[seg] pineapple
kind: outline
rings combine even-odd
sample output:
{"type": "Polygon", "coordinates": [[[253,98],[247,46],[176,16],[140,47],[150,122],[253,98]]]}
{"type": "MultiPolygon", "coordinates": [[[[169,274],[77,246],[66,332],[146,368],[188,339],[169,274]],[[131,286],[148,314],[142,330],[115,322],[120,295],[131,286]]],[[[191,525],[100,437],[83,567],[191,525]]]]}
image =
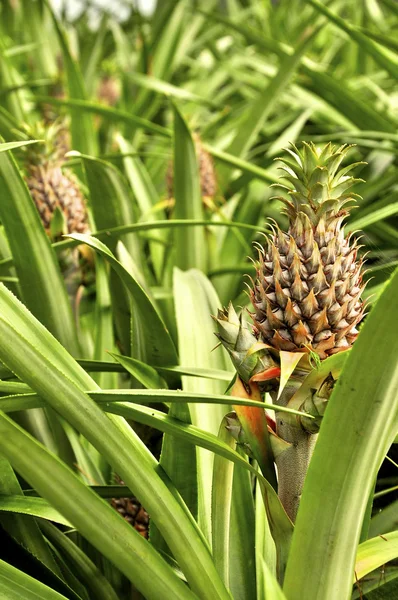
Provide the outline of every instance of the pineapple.
{"type": "MultiPolygon", "coordinates": [[[[210,204],[216,193],[216,176],[213,161],[210,155],[203,147],[200,138],[199,134],[194,134],[193,137],[198,163],[200,180],[201,192],[204,204],[210,204]]],[[[173,162],[170,162],[167,172],[166,179],[168,195],[169,198],[173,198],[174,194],[173,192],[174,182],[173,162]]]]}
{"type": "Polygon", "coordinates": [[[339,168],[350,147],[346,145],[337,148],[329,144],[319,149],[312,143],[304,143],[302,149],[288,150],[293,159],[283,159],[284,178],[291,186],[285,188],[289,195],[289,200],[282,198],[289,221],[288,232],[283,232],[276,224],[265,248],[260,248],[256,281],[251,292],[251,299],[254,309],[252,316],[256,334],[261,341],[277,349],[292,352],[309,350],[316,353],[321,359],[350,347],[358,335],[356,326],[363,316],[364,307],[360,297],[364,287],[362,280],[362,260],[357,261],[357,243],[344,235],[343,220],[349,214],[348,206],[356,197],[347,191],[357,180],[347,174],[357,163],[344,168],[339,168]]]}
{"type": "MultiPolygon", "coordinates": [[[[37,125],[34,132],[28,132],[31,137],[45,140],[45,144],[39,144],[34,148],[30,145],[25,152],[25,164],[26,182],[33,200],[39,213],[42,223],[47,234],[53,241],[59,240],[63,234],[74,233],[89,233],[89,227],[84,198],[77,180],[71,172],[62,169],[65,154],[70,150],[69,132],[64,122],[56,121],[50,125],[43,123],[37,125]]],[[[82,244],[78,248],[63,250],[58,257],[72,307],[76,311],[78,304],[78,291],[82,284],[88,285],[93,277],[93,258],[92,251],[82,244]]]]}
{"type": "MultiPolygon", "coordinates": [[[[149,531],[149,515],[135,497],[123,497],[119,498],[112,498],[111,504],[126,521],[130,524],[146,539],[148,539],[149,531]]],[[[120,477],[116,476],[116,483],[120,485],[125,485],[123,480],[120,477]]]]}
{"type": "Polygon", "coordinates": [[[135,497],[127,498],[112,498],[112,505],[126,521],[134,527],[144,538],[148,539],[149,521],[149,516],[148,514],[135,497]]]}
{"type": "Polygon", "coordinates": [[[32,197],[40,215],[44,228],[49,236],[55,238],[62,233],[87,233],[89,229],[84,199],[77,181],[71,173],[61,169],[65,154],[69,149],[69,135],[64,123],[55,123],[49,127],[39,126],[37,137],[44,137],[45,141],[44,147],[39,144],[34,150],[28,148],[26,164],[26,181],[32,197]],[[63,216],[64,224],[60,231],[52,231],[52,222],[56,214],[63,216]]]}

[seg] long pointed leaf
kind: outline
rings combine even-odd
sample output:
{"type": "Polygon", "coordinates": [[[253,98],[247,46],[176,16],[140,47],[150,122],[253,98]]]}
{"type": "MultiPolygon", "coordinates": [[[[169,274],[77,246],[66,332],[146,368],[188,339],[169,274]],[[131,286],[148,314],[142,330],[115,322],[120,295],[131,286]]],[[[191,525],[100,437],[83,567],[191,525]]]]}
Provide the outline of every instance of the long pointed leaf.
{"type": "Polygon", "coordinates": [[[305,483],[291,548],[284,587],[285,594],[289,600],[305,598],[321,599],[348,598],[352,583],[356,550],[360,534],[368,497],[380,463],[396,435],[398,404],[398,316],[396,298],[398,291],[398,270],[386,287],[361,330],[359,337],[349,354],[332,396],[324,419],[305,483]],[[373,339],[383,339],[383,344],[375,354],[372,350],[373,339]],[[311,554],[311,570],[305,567],[311,554]]]}
{"type": "MultiPolygon", "coordinates": [[[[122,419],[107,417],[89,398],[73,380],[63,375],[52,363],[49,348],[43,356],[14,327],[18,319],[5,320],[1,308],[6,298],[16,314],[21,310],[19,302],[0,284],[0,359],[86,437],[106,458],[143,503],[160,529],[191,584],[194,590],[205,592],[212,598],[219,600],[229,596],[216,571],[207,546],[198,529],[178,496],[173,494],[171,482],[159,477],[156,460],[122,419]],[[130,467],[135,455],[134,470],[130,467]],[[192,552],[196,558],[191,560],[192,552]]],[[[42,480],[52,470],[47,466],[39,466],[39,456],[48,462],[48,454],[37,444],[37,461],[30,461],[30,451],[21,454],[18,444],[11,441],[10,436],[6,435],[1,436],[0,447],[8,457],[12,454],[12,464],[17,465],[27,479],[34,477],[38,489],[42,490],[42,480]],[[33,464],[37,467],[34,472],[28,470],[33,464]]],[[[11,428],[22,444],[21,432],[5,415],[2,419],[2,425],[7,431],[11,428]]],[[[41,337],[45,339],[48,345],[57,347],[57,342],[49,333],[40,329],[41,337]]],[[[53,486],[45,486],[45,493],[40,495],[47,498],[52,497],[53,486]]],[[[58,485],[54,492],[58,492],[58,485]]]]}
{"type": "Polygon", "coordinates": [[[39,215],[30,196],[28,189],[11,154],[12,153],[0,153],[0,194],[2,199],[0,203],[0,217],[5,229],[12,253],[24,301],[37,318],[67,347],[72,354],[78,354],[76,331],[68,298],[56,257],[52,250],[48,239],[41,224],[39,215]]]}

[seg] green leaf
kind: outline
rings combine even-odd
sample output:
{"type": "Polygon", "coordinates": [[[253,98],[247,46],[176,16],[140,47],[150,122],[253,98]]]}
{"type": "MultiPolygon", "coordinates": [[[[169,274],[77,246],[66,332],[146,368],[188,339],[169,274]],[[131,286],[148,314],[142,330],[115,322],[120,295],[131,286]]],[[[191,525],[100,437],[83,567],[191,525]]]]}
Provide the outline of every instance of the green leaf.
{"type": "Polygon", "coordinates": [[[165,383],[154,368],[136,359],[113,353],[109,354],[118,362],[142,384],[146,388],[153,389],[165,387],[165,383]]]}
{"type": "Polygon", "coordinates": [[[57,260],[42,226],[39,215],[30,196],[28,189],[13,158],[11,153],[0,153],[0,194],[2,198],[0,205],[0,218],[4,226],[8,241],[10,246],[24,301],[33,313],[62,343],[73,354],[78,354],[76,330],[69,301],[57,260]]]}
{"type": "Polygon", "coordinates": [[[27,141],[6,142],[0,143],[0,152],[3,152],[28,145],[42,142],[42,140],[25,140],[27,141]]]}
{"type": "Polygon", "coordinates": [[[264,592],[266,600],[288,600],[288,598],[283,592],[278,582],[267,565],[266,561],[264,559],[262,562],[262,568],[264,572],[263,576],[264,586],[264,592]]]}
{"type": "Polygon", "coordinates": [[[120,415],[146,425],[153,427],[182,440],[188,444],[193,445],[209,450],[217,455],[227,459],[249,471],[254,475],[258,475],[256,469],[249,464],[240,454],[232,450],[229,444],[216,436],[180,419],[174,417],[152,408],[144,406],[136,406],[122,402],[112,402],[103,407],[108,412],[120,415]]]}
{"type": "Polygon", "coordinates": [[[396,528],[398,524],[398,499],[393,502],[385,507],[379,512],[375,514],[370,523],[369,532],[369,537],[374,537],[377,535],[383,534],[396,528]]]}
{"type": "Polygon", "coordinates": [[[388,284],[361,329],[359,337],[349,354],[329,402],[305,482],[286,572],[284,590],[289,600],[308,598],[325,600],[350,596],[356,551],[368,498],[379,466],[396,434],[397,425],[396,416],[398,408],[398,338],[395,325],[398,321],[397,305],[395,299],[398,293],[398,270],[388,284]],[[377,353],[372,350],[375,337],[384,341],[377,353]],[[308,557],[311,553],[311,568],[308,570],[308,557]]]}
{"type": "MultiPolygon", "coordinates": [[[[113,121],[118,121],[144,129],[165,137],[171,137],[171,131],[146,119],[144,119],[128,112],[111,107],[104,106],[101,104],[81,99],[73,98],[63,99],[55,98],[51,96],[36,95],[37,102],[51,104],[57,106],[65,106],[75,110],[77,114],[92,113],[100,115],[113,121]]],[[[91,155],[96,153],[82,150],[76,147],[80,151],[87,155],[91,155]]]]}
{"type": "Polygon", "coordinates": [[[256,572],[257,600],[267,600],[266,589],[272,582],[265,581],[270,577],[274,579],[276,571],[276,556],[275,545],[272,538],[270,529],[267,518],[266,510],[262,499],[258,480],[257,482],[255,496],[255,542],[256,552],[255,556],[256,562],[256,572]]]}
{"type": "MultiPolygon", "coordinates": [[[[53,363],[53,354],[65,352],[51,335],[32,318],[34,333],[47,348],[42,355],[31,342],[33,335],[27,340],[17,328],[20,314],[25,312],[20,304],[4,286],[0,285],[0,359],[73,426],[104,456],[145,506],[162,533],[192,586],[193,590],[209,594],[209,598],[220,600],[229,596],[216,571],[208,548],[199,530],[167,478],[159,476],[158,463],[123,419],[107,416],[82,390],[78,382],[80,367],[76,364],[77,376],[67,377],[53,363]],[[8,307],[9,318],[5,318],[3,306],[8,307]]],[[[134,573],[134,583],[150,598],[155,596],[167,581],[178,597],[190,597],[187,588],[177,585],[176,576],[140,535],[125,522],[107,505],[102,503],[93,505],[95,495],[57,459],[20,429],[6,415],[0,418],[0,449],[12,464],[33,487],[68,519],[129,577],[134,573]],[[107,533],[104,526],[106,513],[112,521],[107,533]],[[116,541],[116,533],[119,522],[121,537],[116,541]],[[153,566],[153,574],[147,568],[151,562],[153,566]],[[159,590],[155,591],[154,576],[159,590]],[[59,477],[55,483],[56,471],[59,477]]]]}
{"type": "MultiPolygon", "coordinates": [[[[61,49],[66,73],[66,82],[69,95],[69,98],[79,101],[84,101],[86,98],[86,92],[83,77],[78,64],[72,57],[64,30],[62,25],[52,12],[47,0],[46,5],[51,12],[53,19],[52,19],[61,49]]],[[[92,117],[84,112],[75,109],[71,111],[72,121],[71,127],[72,139],[73,148],[88,155],[96,155],[97,143],[92,117]]]]}
{"type": "Polygon", "coordinates": [[[398,531],[387,533],[368,540],[359,545],[357,552],[355,567],[355,574],[354,581],[360,579],[379,567],[384,564],[398,557],[398,531]]]}
{"type": "Polygon", "coordinates": [[[68,527],[71,527],[70,522],[66,519],[45,500],[37,497],[29,497],[21,495],[9,495],[5,496],[0,496],[0,511],[15,513],[37,517],[55,522],[68,527]]]}
{"type": "Polygon", "coordinates": [[[118,568],[149,598],[158,598],[163,588],[163,593],[175,594],[176,598],[193,598],[192,594],[183,585],[163,560],[159,557],[145,540],[119,516],[117,512],[88,488],[62,463],[58,459],[4,415],[0,415],[1,450],[10,460],[21,475],[55,506],[59,506],[63,513],[82,534],[97,547],[101,549],[102,553],[117,564],[118,568]]]}
{"type": "MultiPolygon", "coordinates": [[[[94,219],[97,229],[115,228],[133,224],[135,219],[130,191],[122,174],[118,169],[108,162],[88,156],[80,155],[83,163],[89,189],[94,219]]],[[[140,271],[141,256],[138,241],[136,235],[129,232],[120,238],[137,264],[138,271],[140,271]]],[[[115,250],[116,242],[111,240],[111,250],[115,250]]]]}
{"type": "Polygon", "coordinates": [[[395,55],[376,43],[354,26],[346,19],[344,19],[332,11],[318,0],[307,0],[311,5],[324,15],[337,26],[348,34],[352,40],[359,44],[360,48],[371,55],[378,65],[387,70],[389,74],[396,78],[398,77],[398,59],[395,55]]]}
{"type": "Polygon", "coordinates": [[[347,224],[346,229],[349,232],[367,228],[374,223],[387,218],[398,213],[398,202],[394,202],[377,210],[374,210],[368,214],[357,218],[351,221],[347,224]]]}
{"type": "Polygon", "coordinates": [[[75,574],[96,600],[118,600],[118,597],[109,582],[99,569],[81,549],[66,535],[61,532],[57,527],[50,523],[42,521],[40,525],[47,538],[52,542],[71,566],[75,574]]]}
{"type": "Polygon", "coordinates": [[[269,183],[279,183],[281,179],[276,176],[269,170],[263,168],[238,156],[233,155],[229,152],[226,152],[208,144],[204,143],[203,145],[204,149],[210,153],[215,158],[222,163],[240,170],[248,174],[254,178],[269,183]]]}
{"type": "MultiPolygon", "coordinates": [[[[111,301],[106,263],[100,255],[96,255],[96,295],[95,318],[95,339],[94,358],[99,360],[108,358],[107,353],[111,352],[114,348],[114,338],[113,323],[111,301]]],[[[106,389],[117,387],[117,376],[111,372],[102,372],[97,376],[96,380],[99,386],[106,389]]]]}
{"type": "Polygon", "coordinates": [[[255,141],[260,130],[280,97],[281,92],[290,82],[299,64],[302,57],[317,31],[313,27],[301,39],[293,55],[288,57],[282,62],[276,75],[257,97],[250,108],[244,115],[232,142],[228,148],[228,152],[233,155],[244,157],[247,152],[255,141]]]}
{"type": "MultiPolygon", "coordinates": [[[[158,193],[146,166],[138,156],[134,157],[125,155],[123,159],[124,168],[132,190],[141,213],[140,221],[151,221],[152,217],[152,212],[159,200],[158,193]]],[[[164,264],[165,248],[156,241],[167,242],[167,232],[157,232],[153,241],[150,241],[149,245],[153,267],[159,282],[162,281],[164,273],[164,264]]],[[[117,135],[117,141],[123,153],[131,152],[134,148],[121,135],[117,135]]],[[[156,213],[164,219],[164,210],[156,213]]]]}
{"type": "MultiPolygon", "coordinates": [[[[182,116],[177,108],[173,105],[174,121],[174,152],[173,177],[175,204],[175,219],[194,219],[201,220],[204,216],[200,185],[199,162],[196,152],[195,145],[190,132],[182,116]]],[[[182,228],[175,231],[175,238],[176,266],[184,270],[191,268],[199,268],[206,272],[207,264],[206,242],[203,229],[196,229],[192,232],[182,228]]]]}
{"type": "Polygon", "coordinates": [[[138,72],[131,72],[127,74],[128,79],[142,87],[156,92],[165,96],[194,102],[203,105],[207,105],[216,108],[220,108],[220,105],[216,101],[202,97],[183,88],[175,86],[167,82],[147,74],[142,74],[138,72]]]}
{"type": "MultiPolygon", "coordinates": [[[[230,529],[232,498],[232,488],[234,472],[234,468],[233,463],[217,455],[214,460],[212,491],[212,547],[214,562],[217,569],[225,584],[229,587],[230,575],[230,559],[229,555],[230,539],[230,529]]],[[[225,416],[220,425],[218,439],[235,450],[236,446],[236,441],[227,429],[227,423],[225,416]]]]}
{"type": "Polygon", "coordinates": [[[140,324],[145,335],[147,363],[155,365],[162,365],[173,364],[177,362],[176,352],[173,343],[167,330],[156,309],[142,287],[124,268],[105,245],[97,239],[90,236],[79,234],[74,234],[69,236],[72,239],[86,244],[101,254],[110,264],[122,281],[134,301],[141,319],[140,324]]]}
{"type": "Polygon", "coordinates": [[[1,31],[0,40],[0,48],[1,56],[0,71],[2,83],[2,88],[14,89],[14,92],[6,96],[6,109],[20,122],[26,120],[28,115],[26,90],[19,88],[24,79],[14,66],[13,61],[3,53],[6,48],[4,33],[1,31]]]}
{"type": "MultiPolygon", "coordinates": [[[[49,549],[34,519],[24,515],[8,515],[6,519],[3,514],[0,520],[2,525],[7,532],[12,536],[16,543],[23,545],[29,552],[50,569],[59,575],[57,566],[49,549]]],[[[12,495],[23,494],[19,481],[9,462],[4,456],[0,455],[0,498],[6,499],[12,495]]]]}
{"type": "MultiPolygon", "coordinates": [[[[92,391],[87,393],[93,400],[99,403],[126,402],[130,402],[134,404],[157,403],[183,403],[188,402],[191,404],[197,403],[199,404],[230,405],[232,401],[230,396],[211,393],[198,393],[163,389],[159,390],[145,389],[119,389],[121,390],[92,391]]],[[[7,412],[12,412],[20,410],[35,408],[44,406],[44,402],[34,393],[25,393],[23,394],[0,397],[0,410],[7,412]]],[[[233,400],[234,405],[260,407],[274,411],[274,405],[269,403],[263,403],[256,401],[234,397],[233,400]]],[[[285,407],[279,407],[278,411],[294,415],[298,415],[302,416],[303,413],[293,409],[285,407]]],[[[93,381],[91,387],[96,387],[93,381]]],[[[311,418],[307,414],[305,418],[311,418]]]]}
{"type": "MultiPolygon", "coordinates": [[[[224,351],[212,354],[215,339],[214,334],[214,327],[211,315],[216,313],[220,305],[215,291],[211,284],[201,272],[193,269],[185,273],[175,268],[174,277],[174,288],[175,307],[178,331],[179,354],[181,362],[202,368],[220,368],[232,372],[230,363],[224,351]]],[[[198,502],[199,512],[198,517],[201,528],[210,540],[211,514],[211,491],[213,463],[213,457],[199,450],[197,455],[198,465],[198,502]]],[[[227,410],[221,406],[200,406],[192,403],[189,408],[193,424],[216,435],[222,420],[227,410]]],[[[200,379],[183,377],[183,391],[205,392],[207,394],[216,394],[222,392],[224,387],[222,383],[200,379]]]]}
{"type": "MultiPolygon", "coordinates": [[[[256,597],[255,528],[255,521],[253,491],[253,482],[250,474],[242,469],[234,469],[232,493],[231,528],[229,549],[230,559],[230,586],[233,597],[248,600],[256,597]],[[244,505],[245,510],[241,511],[244,505]]],[[[271,488],[267,484],[267,498],[277,499],[276,493],[271,492],[271,488]]],[[[280,514],[274,513],[272,517],[278,521],[280,514]]],[[[261,481],[265,484],[263,478],[261,481]]]]}
{"type": "Polygon", "coordinates": [[[0,561],[0,597],[9,600],[67,600],[67,598],[39,581],[1,560],[0,561]]]}
{"type": "Polygon", "coordinates": [[[34,59],[37,63],[42,77],[56,77],[57,73],[56,55],[52,43],[53,41],[51,33],[48,29],[46,10],[39,1],[23,2],[23,8],[26,21],[28,37],[36,47],[34,49],[34,59]],[[44,30],[46,30],[46,35],[42,35],[44,30]]]}

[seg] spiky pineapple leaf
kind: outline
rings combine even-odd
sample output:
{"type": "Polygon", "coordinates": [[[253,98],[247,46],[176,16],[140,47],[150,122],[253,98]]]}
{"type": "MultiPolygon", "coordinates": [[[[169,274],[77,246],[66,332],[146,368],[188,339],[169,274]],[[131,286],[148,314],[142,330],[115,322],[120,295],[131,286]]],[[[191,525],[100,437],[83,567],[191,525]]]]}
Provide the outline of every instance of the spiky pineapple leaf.
{"type": "Polygon", "coordinates": [[[168,332],[159,314],[144,290],[141,286],[114,256],[107,246],[94,237],[80,234],[71,234],[70,238],[86,244],[101,254],[107,260],[123,282],[136,305],[140,315],[142,329],[145,333],[145,340],[147,352],[147,359],[150,364],[159,365],[175,364],[177,361],[177,357],[174,345],[168,332]]]}
{"type": "MultiPolygon", "coordinates": [[[[69,45],[63,26],[55,16],[47,0],[45,3],[52,16],[52,20],[61,49],[66,73],[66,82],[70,99],[85,101],[86,97],[86,92],[83,77],[78,63],[72,56],[69,45]]],[[[95,155],[97,151],[97,141],[92,118],[90,115],[76,109],[71,111],[72,121],[71,129],[72,135],[72,142],[74,149],[89,154],[95,155]]]]}
{"type": "MultiPolygon", "coordinates": [[[[77,114],[91,113],[101,115],[108,118],[112,121],[118,121],[123,122],[129,125],[133,125],[137,128],[142,128],[165,137],[171,137],[171,131],[162,126],[123,110],[105,106],[99,103],[93,102],[86,100],[74,98],[63,99],[37,94],[36,98],[39,103],[46,103],[57,106],[66,106],[76,110],[77,114]]],[[[94,154],[89,151],[79,150],[89,155],[94,154]]]]}
{"type": "Polygon", "coordinates": [[[324,15],[332,22],[348,34],[351,39],[360,45],[361,49],[371,55],[378,65],[387,70],[389,74],[396,78],[398,77],[398,57],[381,46],[376,43],[357,28],[324,5],[318,0],[307,0],[311,5],[324,15]]]}
{"type": "MultiPolygon", "coordinates": [[[[230,551],[229,553],[231,512],[232,502],[232,490],[234,470],[233,463],[217,455],[214,459],[212,490],[212,548],[214,561],[217,569],[225,584],[229,587],[230,577],[230,551]]],[[[234,451],[236,447],[236,441],[227,429],[228,422],[225,416],[220,425],[218,436],[218,440],[230,446],[234,451]]]]}
{"type": "Polygon", "coordinates": [[[41,142],[44,140],[28,140],[24,141],[6,142],[0,143],[0,152],[3,152],[28,145],[41,142]]]}
{"type": "MultiPolygon", "coordinates": [[[[45,565],[54,572],[58,572],[58,568],[48,547],[34,519],[26,515],[19,515],[15,514],[6,519],[2,518],[0,520],[2,527],[11,535],[15,542],[20,544],[45,565]]],[[[4,456],[0,456],[0,493],[3,499],[7,500],[12,495],[18,495],[23,498],[23,491],[16,475],[8,460],[4,456]]]]}
{"type": "Polygon", "coordinates": [[[283,390],[298,364],[302,358],[307,355],[304,353],[296,353],[281,351],[280,354],[280,360],[281,370],[280,383],[277,398],[279,399],[280,395],[282,394],[283,390]]]}
{"type": "MultiPolygon", "coordinates": [[[[183,403],[185,402],[203,404],[226,405],[231,405],[231,396],[223,395],[189,392],[164,389],[159,390],[147,389],[119,389],[117,390],[91,391],[86,393],[96,402],[103,404],[115,402],[127,402],[135,404],[149,404],[166,402],[167,403],[183,403]]],[[[7,413],[21,410],[41,407],[45,405],[43,401],[37,394],[27,391],[23,393],[19,387],[18,395],[12,395],[0,397],[0,409],[7,413]]],[[[241,398],[233,397],[233,403],[237,405],[259,407],[266,409],[273,410],[275,405],[268,403],[261,403],[256,400],[250,400],[246,398],[241,398]]],[[[279,407],[278,411],[293,415],[302,416],[301,412],[285,407],[279,407]]],[[[18,391],[11,387],[11,383],[4,385],[4,390],[8,384],[11,393],[18,391]]],[[[90,387],[96,386],[93,381],[90,387]]]]}
{"type": "Polygon", "coordinates": [[[14,513],[22,515],[29,515],[49,520],[59,524],[71,527],[71,523],[66,519],[45,500],[38,497],[31,497],[20,495],[8,495],[0,497],[0,512],[5,512],[14,513]]]}
{"type": "MultiPolygon", "coordinates": [[[[197,526],[190,516],[170,481],[159,476],[157,462],[124,420],[119,417],[108,417],[86,395],[75,377],[69,378],[52,363],[52,351],[68,354],[53,337],[32,317],[33,332],[47,348],[41,354],[17,327],[22,305],[0,284],[0,360],[29,385],[103,454],[129,486],[143,501],[155,522],[161,525],[161,530],[193,588],[218,600],[229,598],[229,594],[219,578],[212,562],[208,548],[197,526]],[[3,304],[10,306],[10,319],[4,319],[3,304]],[[132,460],[137,464],[131,469],[132,460]],[[181,530],[185,530],[185,536],[181,536],[181,530]]],[[[167,564],[139,534],[117,515],[113,509],[93,494],[63,463],[2,413],[0,417],[0,449],[19,473],[45,498],[81,531],[106,556],[112,561],[150,598],[160,597],[168,585],[171,596],[191,598],[192,594],[181,582],[167,564]]]]}
{"type": "Polygon", "coordinates": [[[0,192],[2,199],[0,206],[0,217],[5,230],[12,254],[19,281],[22,297],[29,308],[37,317],[64,345],[74,355],[78,355],[78,347],[76,329],[66,290],[55,254],[51,247],[25,182],[11,152],[2,152],[0,156],[0,192]]]}
{"type": "Polygon", "coordinates": [[[46,536],[62,554],[76,575],[86,588],[90,594],[98,600],[118,600],[118,596],[108,580],[85,552],[55,525],[46,521],[42,521],[40,525],[43,532],[46,536]]]}
{"type": "MultiPolygon", "coordinates": [[[[193,138],[183,117],[177,107],[173,105],[174,123],[174,146],[173,169],[173,183],[175,202],[175,218],[180,219],[203,219],[204,215],[200,184],[199,163],[193,138]]],[[[207,246],[203,229],[196,229],[192,232],[184,229],[176,229],[175,237],[176,266],[184,270],[191,268],[197,268],[207,272],[207,246]]]]}
{"type": "MultiPolygon", "coordinates": [[[[67,596],[61,594],[27,574],[4,561],[0,559],[0,595],[9,600],[36,600],[39,598],[43,600],[68,600],[67,596]]],[[[78,597],[74,596],[75,600],[78,597]]]]}
{"type": "Polygon", "coordinates": [[[155,368],[136,359],[124,356],[114,353],[108,353],[118,362],[139,381],[145,388],[152,389],[166,387],[166,384],[155,368]]]}

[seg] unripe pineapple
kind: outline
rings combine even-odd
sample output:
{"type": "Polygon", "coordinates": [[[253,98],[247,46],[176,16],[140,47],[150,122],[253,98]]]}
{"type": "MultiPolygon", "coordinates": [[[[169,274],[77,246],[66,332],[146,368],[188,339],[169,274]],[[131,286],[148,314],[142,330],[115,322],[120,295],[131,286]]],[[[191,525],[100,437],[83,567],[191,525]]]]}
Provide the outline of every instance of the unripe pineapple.
{"type": "Polygon", "coordinates": [[[26,181],[32,197],[39,212],[45,229],[48,235],[55,237],[62,233],[87,233],[89,229],[84,199],[78,183],[72,173],[61,169],[65,154],[70,148],[68,131],[63,123],[55,123],[47,128],[42,125],[38,126],[37,137],[45,140],[45,144],[37,144],[35,148],[31,147],[27,151],[25,163],[27,176],[26,181]],[[51,227],[54,216],[57,212],[63,216],[64,226],[61,231],[53,232],[51,227]]]}
{"type": "MultiPolygon", "coordinates": [[[[198,134],[193,134],[193,140],[195,145],[195,149],[198,162],[200,180],[201,192],[202,197],[205,204],[215,196],[217,187],[216,176],[213,161],[209,153],[204,149],[198,134]]],[[[171,198],[174,196],[174,174],[173,163],[170,162],[167,172],[166,178],[168,197],[171,198]]]]}
{"type": "Polygon", "coordinates": [[[344,235],[343,220],[349,213],[348,206],[357,196],[347,191],[358,180],[346,174],[359,162],[340,169],[341,164],[351,146],[344,145],[338,148],[329,144],[320,149],[311,143],[304,143],[302,149],[288,150],[293,159],[283,159],[284,179],[290,183],[289,187],[283,186],[288,192],[290,200],[282,199],[289,222],[288,232],[283,232],[276,224],[265,248],[260,249],[257,279],[251,292],[251,298],[254,309],[252,316],[256,332],[260,340],[279,350],[291,351],[314,351],[321,359],[350,347],[358,334],[356,326],[363,316],[364,307],[360,297],[364,287],[362,283],[362,260],[357,261],[357,243],[344,235]]]}

